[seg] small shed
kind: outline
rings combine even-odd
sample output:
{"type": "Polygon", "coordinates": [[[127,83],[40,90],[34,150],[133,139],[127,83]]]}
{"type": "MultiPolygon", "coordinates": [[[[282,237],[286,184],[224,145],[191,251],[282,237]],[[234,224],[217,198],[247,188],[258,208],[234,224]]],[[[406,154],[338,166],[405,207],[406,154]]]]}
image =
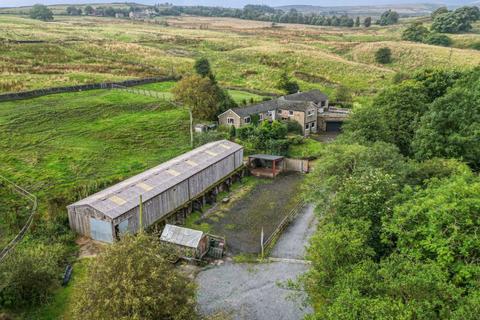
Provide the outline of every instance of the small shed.
{"type": "Polygon", "coordinates": [[[248,166],[252,175],[262,177],[267,177],[274,178],[283,171],[284,165],[283,161],[285,157],[281,156],[262,154],[256,154],[248,157],[248,166]]]}
{"type": "Polygon", "coordinates": [[[207,253],[208,249],[208,236],[201,231],[168,224],[166,224],[160,238],[160,240],[165,242],[179,247],[184,255],[190,258],[195,258],[200,259],[207,253]]]}

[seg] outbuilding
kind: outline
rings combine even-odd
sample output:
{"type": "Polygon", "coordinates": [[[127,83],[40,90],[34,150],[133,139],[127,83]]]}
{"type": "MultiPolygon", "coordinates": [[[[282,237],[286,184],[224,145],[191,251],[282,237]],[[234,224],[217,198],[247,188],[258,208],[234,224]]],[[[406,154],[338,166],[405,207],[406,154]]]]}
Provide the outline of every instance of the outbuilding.
{"type": "Polygon", "coordinates": [[[182,255],[191,258],[201,259],[208,251],[208,236],[201,231],[168,224],[167,223],[161,235],[160,240],[166,243],[171,244],[177,246],[182,253],[182,255]]]}
{"type": "Polygon", "coordinates": [[[233,178],[243,172],[243,147],[226,139],[206,144],[171,160],[72,204],[67,207],[70,226],[73,231],[96,240],[111,243],[123,233],[135,233],[141,228],[146,228],[154,224],[167,221],[180,215],[184,218],[192,209],[193,204],[200,202],[205,202],[206,196],[216,192],[220,186],[226,183],[230,184],[233,178]]]}

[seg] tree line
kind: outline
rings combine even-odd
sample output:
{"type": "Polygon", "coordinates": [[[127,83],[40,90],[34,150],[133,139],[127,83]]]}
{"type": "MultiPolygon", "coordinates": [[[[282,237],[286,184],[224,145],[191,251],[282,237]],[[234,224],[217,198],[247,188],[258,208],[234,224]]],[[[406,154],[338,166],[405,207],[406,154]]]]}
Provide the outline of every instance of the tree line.
{"type": "Polygon", "coordinates": [[[480,180],[478,173],[480,166],[480,147],[478,131],[480,120],[480,68],[464,72],[425,70],[381,92],[370,105],[357,108],[344,127],[344,134],[323,150],[320,161],[308,178],[308,198],[316,204],[321,217],[318,229],[312,239],[307,253],[313,266],[300,283],[307,291],[317,319],[476,319],[480,309],[480,263],[479,240],[480,180]]]}

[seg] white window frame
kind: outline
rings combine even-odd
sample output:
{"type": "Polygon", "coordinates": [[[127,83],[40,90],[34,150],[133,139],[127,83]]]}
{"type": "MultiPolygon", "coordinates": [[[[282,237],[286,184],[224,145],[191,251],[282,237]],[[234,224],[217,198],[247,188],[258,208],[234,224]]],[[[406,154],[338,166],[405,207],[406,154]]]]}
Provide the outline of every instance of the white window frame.
{"type": "Polygon", "coordinates": [[[311,116],[314,115],[314,110],[308,110],[307,112],[307,116],[311,116]]]}
{"type": "Polygon", "coordinates": [[[313,121],[310,126],[310,129],[314,129],[316,125],[315,121],[314,123],[313,121]]]}
{"type": "Polygon", "coordinates": [[[251,119],[250,116],[246,116],[248,117],[244,117],[244,123],[248,124],[251,123],[251,119]]]}
{"type": "Polygon", "coordinates": [[[227,117],[227,124],[235,124],[235,121],[233,117],[227,117]]]}
{"type": "Polygon", "coordinates": [[[261,122],[264,118],[264,117],[263,113],[259,113],[259,119],[261,122]]]}
{"type": "Polygon", "coordinates": [[[289,111],[289,116],[293,116],[294,115],[294,111],[290,110],[289,111]]]}

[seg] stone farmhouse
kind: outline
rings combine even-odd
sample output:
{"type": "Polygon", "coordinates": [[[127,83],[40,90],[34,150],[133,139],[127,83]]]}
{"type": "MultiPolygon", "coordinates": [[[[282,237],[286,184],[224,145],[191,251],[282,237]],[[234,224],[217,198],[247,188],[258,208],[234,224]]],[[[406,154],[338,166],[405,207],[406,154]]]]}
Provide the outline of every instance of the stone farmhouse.
{"type": "Polygon", "coordinates": [[[253,115],[258,115],[259,121],[289,120],[298,122],[302,126],[305,137],[311,133],[340,131],[342,123],[348,115],[348,110],[329,106],[328,97],[318,90],[313,90],[306,92],[300,92],[284,96],[274,100],[271,100],[241,108],[230,109],[219,115],[219,125],[240,127],[251,123],[253,115]]]}

